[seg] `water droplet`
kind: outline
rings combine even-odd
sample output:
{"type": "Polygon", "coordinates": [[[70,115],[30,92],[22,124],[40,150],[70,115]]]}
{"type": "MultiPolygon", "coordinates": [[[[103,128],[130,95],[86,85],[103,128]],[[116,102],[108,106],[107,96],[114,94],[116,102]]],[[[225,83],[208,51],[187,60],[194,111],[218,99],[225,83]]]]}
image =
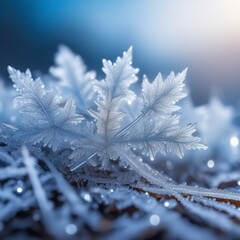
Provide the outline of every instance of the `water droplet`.
{"type": "Polygon", "coordinates": [[[209,160],[208,160],[207,164],[208,168],[213,168],[215,164],[215,162],[211,159],[209,160]]]}
{"type": "Polygon", "coordinates": [[[165,201],[164,204],[165,207],[169,207],[169,202],[167,201],[165,201]]]}
{"type": "Polygon", "coordinates": [[[90,194],[88,193],[86,193],[83,195],[83,199],[87,202],[91,202],[92,200],[92,198],[90,194]]]}
{"type": "Polygon", "coordinates": [[[150,220],[151,225],[156,226],[160,223],[160,217],[159,216],[154,214],[155,215],[151,215],[150,220]]]}
{"type": "Polygon", "coordinates": [[[16,193],[22,193],[23,189],[21,187],[17,187],[16,191],[18,192],[16,193]]]}
{"type": "Polygon", "coordinates": [[[77,230],[77,226],[74,224],[69,224],[65,227],[67,228],[65,229],[67,234],[69,235],[73,235],[76,234],[77,230]]]}

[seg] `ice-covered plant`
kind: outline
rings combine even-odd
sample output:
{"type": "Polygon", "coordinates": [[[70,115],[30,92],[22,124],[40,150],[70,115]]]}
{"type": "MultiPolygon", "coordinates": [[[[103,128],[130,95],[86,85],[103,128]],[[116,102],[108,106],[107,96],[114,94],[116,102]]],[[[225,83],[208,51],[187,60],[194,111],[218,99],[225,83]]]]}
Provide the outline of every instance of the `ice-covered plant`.
{"type": "MultiPolygon", "coordinates": [[[[57,67],[51,69],[52,74],[69,90],[67,94],[54,88],[46,88],[40,79],[33,79],[29,70],[23,73],[11,67],[8,68],[10,76],[14,84],[17,94],[15,101],[20,120],[14,124],[1,124],[2,135],[1,141],[8,145],[14,144],[14,147],[25,144],[36,158],[46,161],[52,160],[66,175],[76,181],[87,180],[89,186],[103,185],[108,186],[124,185],[131,189],[140,189],[154,194],[169,195],[181,202],[184,207],[200,217],[204,218],[202,213],[205,206],[213,205],[222,208],[226,207],[216,205],[214,200],[209,200],[205,197],[240,200],[239,194],[217,189],[209,189],[181,184],[177,184],[162,173],[158,172],[150,166],[149,160],[159,159],[159,154],[174,154],[181,158],[185,150],[206,149],[204,145],[200,143],[200,138],[194,136],[195,124],[180,125],[178,110],[181,108],[176,104],[187,95],[183,90],[187,69],[176,75],[172,72],[165,80],[159,73],[151,83],[145,75],[141,84],[141,91],[136,90],[133,84],[138,82],[138,69],[132,67],[132,47],[114,62],[103,60],[103,71],[106,75],[104,79],[100,81],[93,79],[93,74],[88,73],[80,58],[75,56],[68,48],[62,47],[56,57],[57,67]],[[192,201],[188,201],[187,195],[195,196],[192,201]],[[71,171],[65,170],[69,167],[71,171]]],[[[214,212],[209,218],[210,223],[213,215],[218,215],[214,212]]]]}
{"type": "Polygon", "coordinates": [[[18,128],[14,134],[14,138],[18,139],[24,143],[30,143],[34,145],[41,142],[43,146],[48,146],[55,150],[65,145],[67,140],[71,140],[71,135],[78,131],[79,124],[83,119],[83,117],[77,114],[74,100],[70,98],[66,101],[62,101],[61,98],[54,89],[46,90],[44,85],[40,79],[33,80],[29,70],[23,73],[10,67],[8,69],[11,78],[14,83],[14,87],[18,93],[15,99],[16,105],[21,115],[20,121],[14,126],[18,128]]]}
{"type": "MultiPolygon", "coordinates": [[[[111,160],[119,160],[122,164],[129,165],[134,168],[139,164],[139,159],[136,155],[148,156],[152,161],[158,152],[164,154],[173,153],[182,158],[185,149],[195,149],[206,148],[200,142],[199,138],[192,136],[195,130],[194,125],[179,126],[179,115],[174,113],[180,108],[175,104],[186,95],[183,91],[186,70],[176,76],[173,72],[164,81],[159,73],[151,84],[145,75],[142,85],[142,93],[137,97],[136,93],[130,90],[131,85],[136,82],[138,69],[132,68],[132,47],[126,53],[113,64],[109,61],[103,60],[103,70],[107,77],[101,81],[95,80],[94,87],[98,94],[95,102],[98,108],[97,110],[85,109],[94,119],[94,123],[89,121],[77,113],[74,100],[70,98],[63,100],[54,89],[47,90],[40,79],[33,80],[29,69],[24,73],[9,67],[10,76],[18,93],[16,100],[21,117],[21,121],[16,126],[14,137],[25,143],[35,144],[40,143],[55,150],[68,147],[74,149],[70,157],[75,159],[74,165],[70,169],[74,170],[84,163],[96,158],[94,162],[106,169],[111,160]],[[136,109],[134,105],[139,105],[136,109]]],[[[65,50],[61,53],[68,59],[70,54],[65,50]]],[[[74,91],[82,92],[81,83],[79,89],[74,91]]],[[[58,54],[57,59],[62,59],[58,54]]],[[[82,79],[86,80],[83,74],[82,79]]]]}

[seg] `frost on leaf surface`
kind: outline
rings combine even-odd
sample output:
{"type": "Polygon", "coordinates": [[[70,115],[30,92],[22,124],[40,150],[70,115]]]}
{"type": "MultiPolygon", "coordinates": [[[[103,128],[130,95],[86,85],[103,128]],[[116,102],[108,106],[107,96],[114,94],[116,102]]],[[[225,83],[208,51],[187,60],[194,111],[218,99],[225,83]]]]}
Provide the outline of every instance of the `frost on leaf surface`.
{"type": "Polygon", "coordinates": [[[14,83],[14,86],[18,94],[15,99],[19,112],[21,115],[21,122],[17,124],[17,128],[16,136],[22,141],[36,144],[42,142],[44,146],[48,146],[55,150],[62,144],[62,138],[65,141],[71,141],[71,136],[78,128],[79,123],[82,121],[83,117],[75,113],[76,107],[73,99],[69,98],[64,102],[55,90],[46,90],[44,85],[40,79],[33,80],[29,70],[23,73],[11,67],[8,67],[10,77],[14,83]]]}
{"type": "Polygon", "coordinates": [[[150,83],[145,75],[142,84],[142,93],[144,100],[145,107],[145,111],[151,110],[156,113],[162,114],[162,116],[169,114],[180,109],[181,108],[175,104],[187,95],[183,92],[184,82],[187,73],[187,69],[176,76],[172,71],[165,81],[163,79],[160,72],[152,83],[150,83]]]}
{"type": "Polygon", "coordinates": [[[135,99],[136,96],[134,92],[129,89],[129,88],[132,84],[136,83],[138,79],[136,75],[137,74],[139,70],[137,68],[133,68],[132,65],[132,47],[130,47],[127,52],[124,52],[122,58],[118,57],[115,63],[112,63],[109,59],[108,61],[104,59],[103,62],[103,66],[102,71],[106,74],[106,78],[100,82],[96,82],[96,86],[95,87],[99,94],[104,97],[110,92],[112,96],[110,97],[114,98],[117,97],[121,95],[124,95],[126,100],[130,101],[134,99],[135,99]]]}
{"type": "Polygon", "coordinates": [[[58,79],[60,84],[68,94],[73,96],[78,104],[77,106],[82,113],[86,112],[86,108],[91,107],[92,105],[94,96],[93,85],[96,75],[94,71],[87,72],[87,69],[81,57],[72,52],[67,46],[61,45],[55,57],[55,62],[56,66],[50,68],[50,72],[54,77],[58,79]]]}
{"type": "Polygon", "coordinates": [[[96,119],[97,133],[105,139],[107,140],[111,138],[121,126],[120,123],[125,114],[123,112],[119,111],[119,107],[121,106],[121,102],[123,101],[123,97],[121,96],[117,97],[113,99],[108,95],[103,100],[99,100],[95,101],[96,104],[98,108],[98,111],[89,110],[89,113],[96,119]]]}
{"type": "MultiPolygon", "coordinates": [[[[180,108],[175,104],[186,95],[183,91],[186,70],[177,75],[171,73],[167,79],[163,80],[159,73],[155,79],[151,84],[145,76],[142,85],[142,97],[133,99],[129,88],[138,78],[133,74],[138,72],[131,66],[132,54],[131,47],[128,52],[124,53],[122,58],[118,58],[114,64],[108,61],[103,61],[104,66],[103,70],[106,74],[106,78],[97,86],[98,98],[96,102],[99,111],[89,110],[89,113],[96,119],[96,135],[101,141],[101,147],[94,153],[100,156],[104,155],[103,166],[106,167],[108,159],[116,159],[119,157],[121,162],[121,156],[123,151],[130,151],[134,153],[134,149],[140,149],[141,153],[148,156],[153,160],[156,154],[159,152],[164,154],[169,153],[175,153],[177,156],[182,157],[185,149],[197,149],[206,148],[200,142],[199,138],[192,136],[195,130],[194,125],[179,126],[178,116],[173,114],[180,108]],[[131,120],[123,118],[128,114],[125,105],[129,100],[134,107],[135,101],[140,105],[140,111],[133,114],[137,117],[131,120]]],[[[125,158],[126,164],[131,165],[131,161],[125,158]]],[[[74,165],[74,169],[78,166],[74,165]]]]}

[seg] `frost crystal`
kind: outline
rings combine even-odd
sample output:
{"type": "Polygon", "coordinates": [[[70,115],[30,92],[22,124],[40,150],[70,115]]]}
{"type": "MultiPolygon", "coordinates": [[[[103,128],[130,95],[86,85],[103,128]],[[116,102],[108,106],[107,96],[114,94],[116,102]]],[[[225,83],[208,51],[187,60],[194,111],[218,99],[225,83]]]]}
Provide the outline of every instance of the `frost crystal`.
{"type": "Polygon", "coordinates": [[[36,144],[42,142],[44,146],[48,146],[55,150],[62,144],[62,139],[71,141],[70,135],[75,133],[78,124],[82,121],[83,117],[75,113],[75,102],[70,98],[64,102],[59,99],[61,99],[54,90],[46,90],[41,80],[39,79],[33,80],[29,70],[23,73],[10,67],[8,69],[11,78],[18,93],[15,99],[18,107],[19,112],[21,115],[21,122],[15,126],[17,129],[15,136],[25,142],[31,142],[32,144],[36,144]]]}
{"type": "MultiPolygon", "coordinates": [[[[52,87],[58,81],[60,88],[46,87],[40,78],[34,80],[29,69],[23,73],[11,67],[8,70],[16,91],[14,101],[15,107],[1,119],[0,132],[0,180],[2,184],[0,191],[0,206],[3,210],[0,214],[0,234],[5,225],[12,221],[10,228],[15,226],[14,217],[17,213],[32,209],[26,216],[26,228],[31,227],[40,220],[46,232],[46,238],[61,239],[71,239],[79,234],[85,239],[91,239],[91,233],[105,233],[102,239],[137,238],[142,230],[155,229],[166,232],[166,239],[193,239],[185,235],[189,228],[197,239],[219,239],[212,231],[193,225],[193,221],[202,221],[211,226],[233,236],[240,236],[236,221],[240,219],[239,211],[233,203],[240,200],[240,193],[215,188],[211,189],[183,184],[179,184],[153,166],[152,161],[161,165],[165,155],[174,155],[183,159],[186,150],[207,149],[195,134],[196,124],[182,124],[178,111],[180,110],[179,101],[188,95],[184,92],[184,81],[187,73],[187,69],[176,75],[172,72],[165,80],[159,73],[152,82],[144,75],[140,92],[133,85],[138,83],[138,69],[132,66],[132,47],[114,62],[103,60],[103,71],[106,77],[102,80],[97,80],[94,72],[87,71],[82,59],[65,46],[61,46],[55,58],[55,66],[50,68],[52,87]],[[104,205],[104,215],[114,209],[120,217],[113,220],[110,213],[106,219],[100,211],[104,205]],[[198,217],[187,221],[180,213],[184,210],[198,217]],[[123,214],[125,210],[132,207],[138,210],[131,214],[123,214]],[[218,199],[231,201],[231,204],[217,201],[218,199]],[[18,121],[11,121],[11,115],[15,116],[18,121]],[[75,185],[75,190],[69,182],[75,185]]],[[[204,166],[214,171],[218,164],[208,151],[204,166]]],[[[228,142],[236,151],[239,144],[238,135],[232,135],[228,142]]],[[[204,130],[207,126],[200,125],[200,134],[211,145],[213,141],[204,130]]],[[[217,187],[225,176],[219,175],[209,185],[217,187]]],[[[182,173],[181,179],[187,179],[192,169],[189,164],[189,172],[182,173]]],[[[231,176],[238,185],[240,177],[239,173],[231,176]]],[[[167,164],[173,172],[174,166],[170,156],[167,164]]],[[[201,109],[196,110],[192,107],[193,116],[200,115],[201,109]]],[[[2,96],[0,103],[7,97],[2,96]]],[[[216,132],[222,127],[217,125],[216,132]]],[[[201,110],[207,112],[207,108],[201,110]]]]}

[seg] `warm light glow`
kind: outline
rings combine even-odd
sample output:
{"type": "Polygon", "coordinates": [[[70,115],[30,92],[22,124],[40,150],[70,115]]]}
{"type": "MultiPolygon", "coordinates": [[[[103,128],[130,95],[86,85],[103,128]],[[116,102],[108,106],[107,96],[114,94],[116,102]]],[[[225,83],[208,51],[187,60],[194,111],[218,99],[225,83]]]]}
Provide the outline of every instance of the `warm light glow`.
{"type": "Polygon", "coordinates": [[[239,140],[236,136],[232,136],[234,137],[231,137],[230,142],[231,146],[233,147],[237,147],[239,144],[239,140]]]}
{"type": "Polygon", "coordinates": [[[229,1],[227,0],[203,0],[199,1],[181,0],[179,1],[171,1],[164,3],[158,1],[145,7],[146,15],[147,16],[144,20],[143,27],[138,28],[139,35],[144,36],[144,40],[153,44],[154,44],[154,50],[161,48],[162,50],[163,44],[169,50],[173,50],[179,52],[182,48],[190,50],[190,48],[197,50],[196,47],[200,47],[214,46],[223,42],[230,41],[237,36],[240,38],[240,1],[236,0],[229,1]],[[155,25],[152,23],[154,22],[159,23],[155,25]],[[145,34],[142,33],[144,28],[145,34]]]}

